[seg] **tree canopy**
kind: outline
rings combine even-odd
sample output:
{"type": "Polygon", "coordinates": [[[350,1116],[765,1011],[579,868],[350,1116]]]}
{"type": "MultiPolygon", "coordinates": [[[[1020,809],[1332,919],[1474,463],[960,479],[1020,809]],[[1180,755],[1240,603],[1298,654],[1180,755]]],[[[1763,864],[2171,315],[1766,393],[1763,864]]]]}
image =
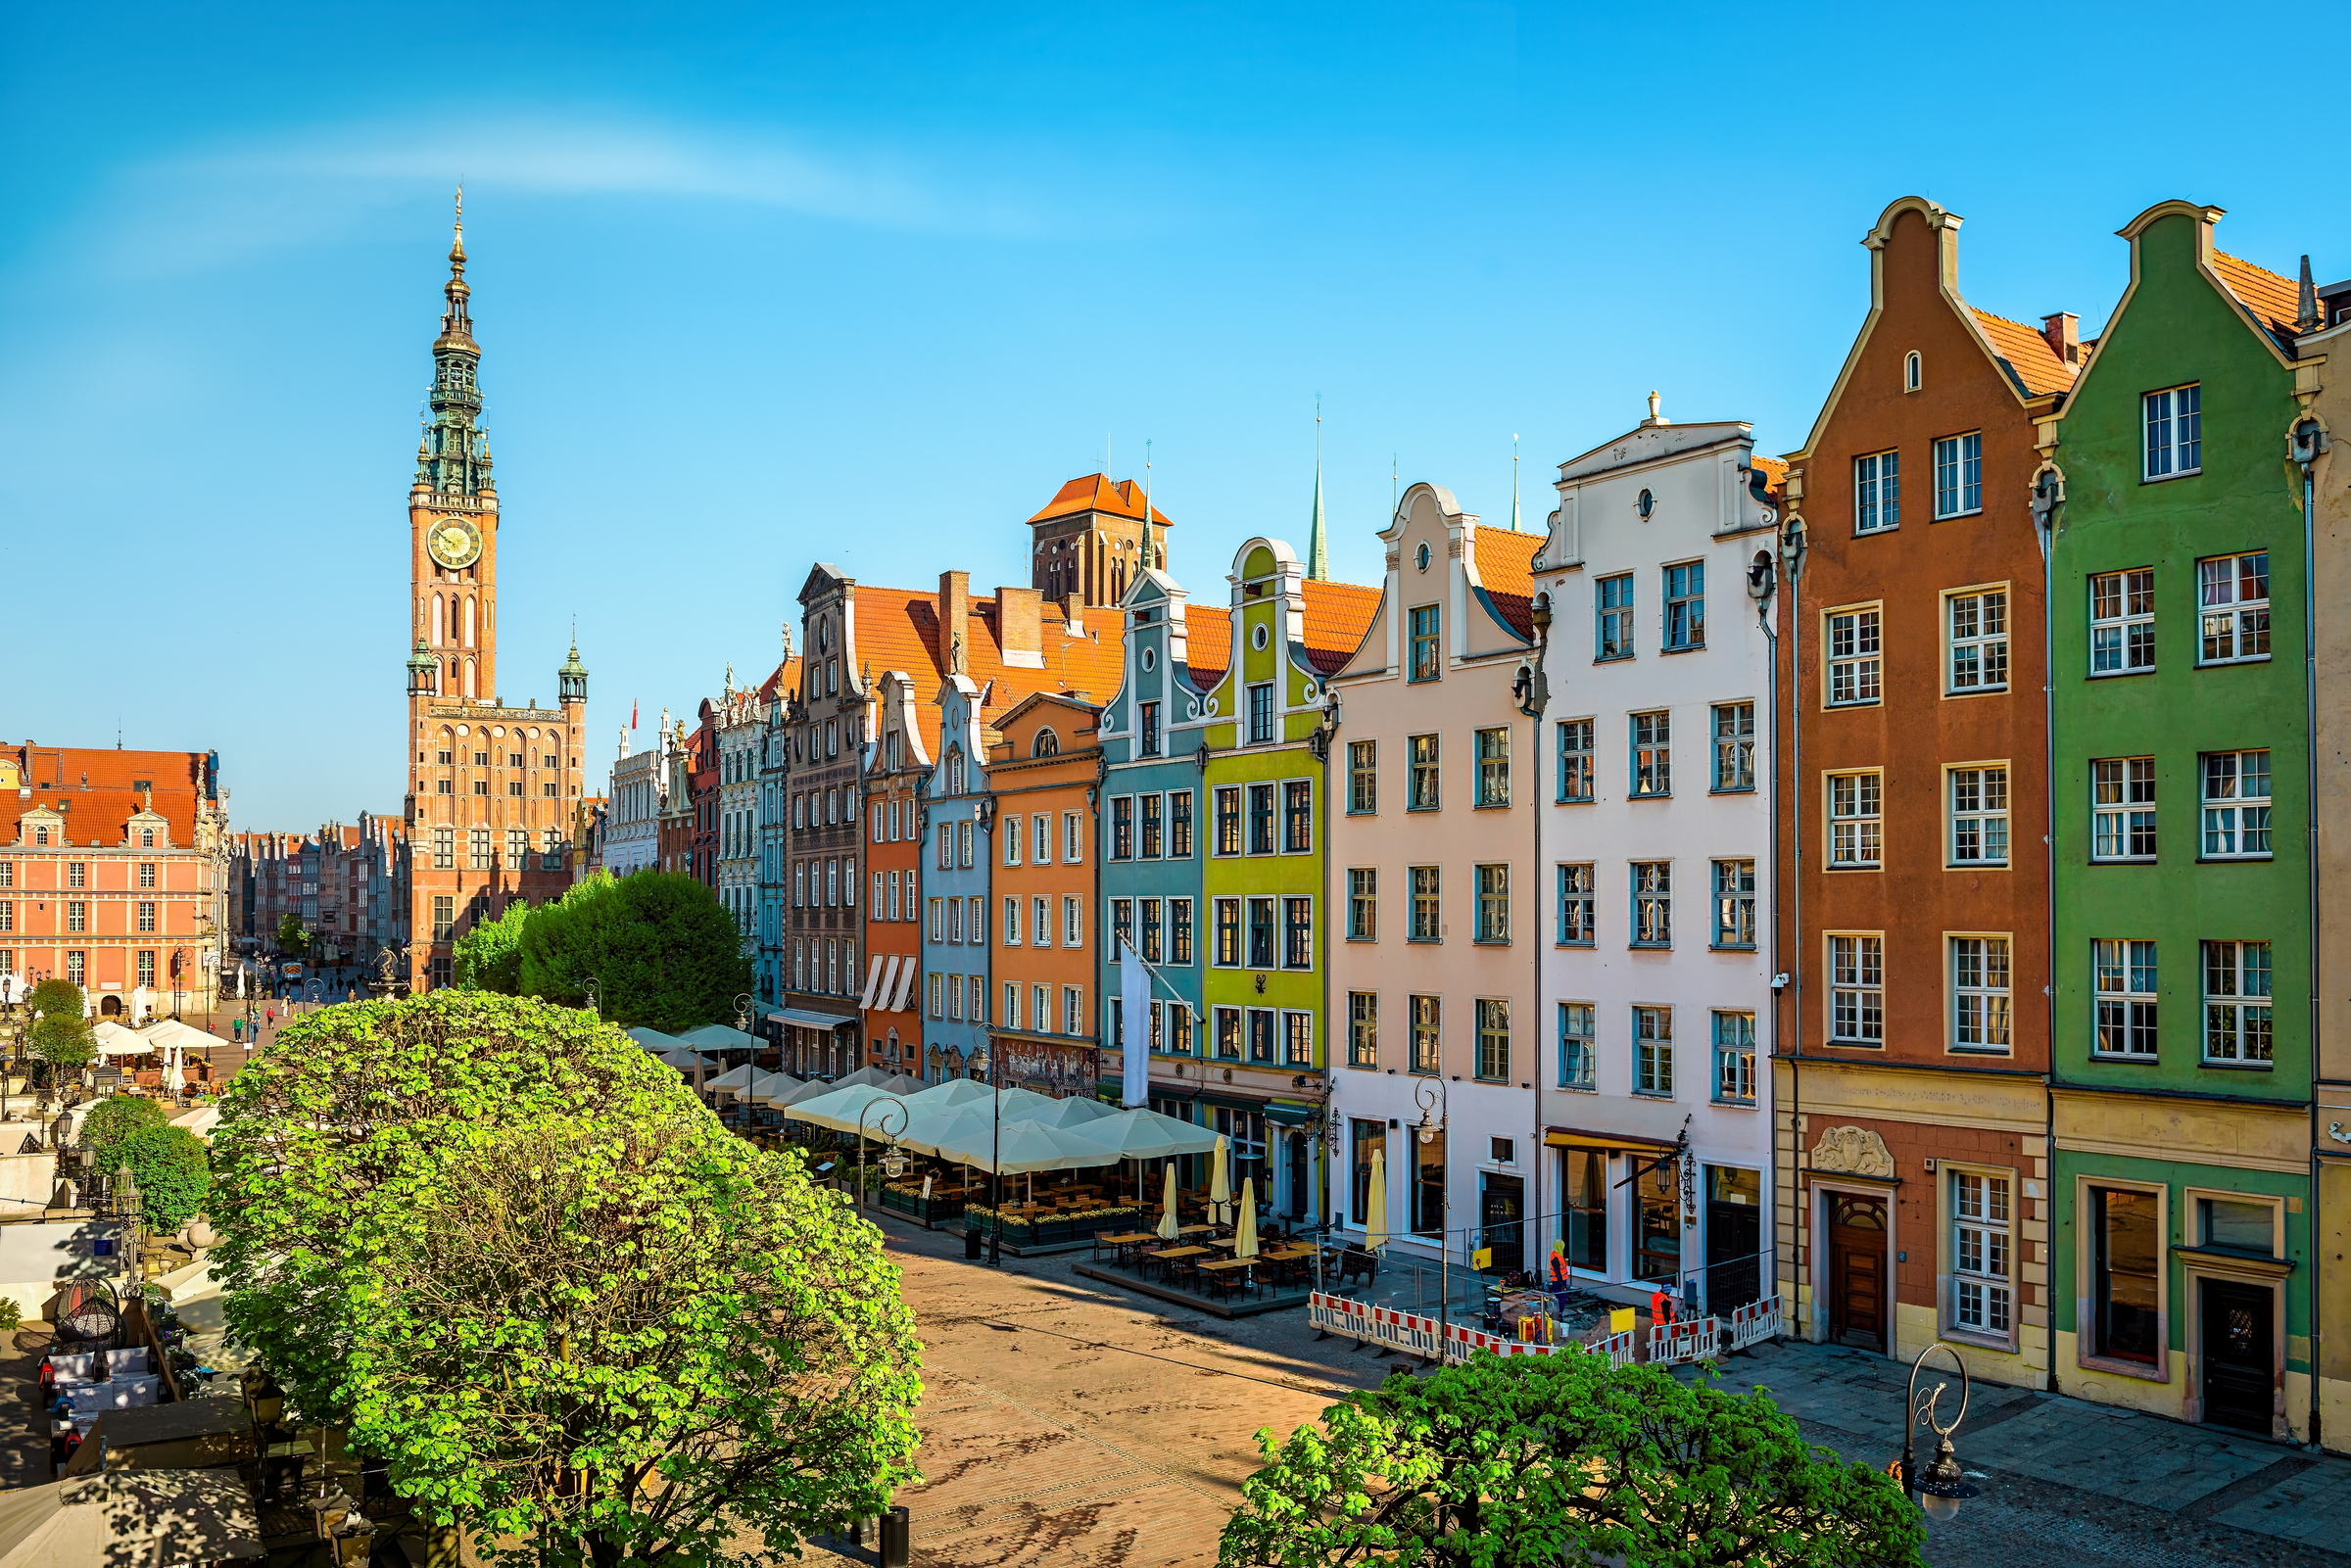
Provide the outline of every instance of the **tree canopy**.
{"type": "Polygon", "coordinates": [[[306,949],[310,938],[298,916],[289,912],[281,916],[276,934],[277,945],[280,951],[287,954],[298,954],[306,949]]]}
{"type": "Polygon", "coordinates": [[[78,1012],[46,1013],[31,1028],[30,1037],[33,1055],[53,1068],[68,1069],[87,1066],[96,1056],[95,1038],[89,1022],[78,1012]]]}
{"type": "Polygon", "coordinates": [[[671,1034],[735,1016],[735,997],[753,989],[754,971],[734,919],[701,882],[684,874],[644,871],[617,879],[601,873],[575,885],[560,900],[533,909],[523,928],[517,991],[571,1005],[585,1005],[588,979],[595,978],[602,1012],[625,1025],[645,1024],[671,1034]]]}
{"type": "Polygon", "coordinates": [[[453,989],[411,999],[346,1004],[297,1021],[228,1085],[215,1138],[218,1267],[231,1330],[270,1367],[303,1419],[347,1425],[354,1449],[386,1458],[393,1485],[428,1517],[465,1530],[483,1560],[518,1564],[744,1564],[779,1561],[805,1536],[882,1511],[912,1473],[918,1347],[879,1234],[835,1194],[812,1187],[796,1155],[760,1152],[724,1131],[675,1073],[593,1015],[540,1002],[453,989]]]}
{"type": "Polygon", "coordinates": [[[460,934],[453,949],[453,979],[456,987],[511,995],[519,993],[522,931],[533,911],[524,899],[510,900],[499,920],[478,922],[460,934]]]}
{"type": "Polygon", "coordinates": [[[137,1130],[168,1124],[169,1115],[159,1101],[135,1094],[112,1094],[91,1109],[80,1124],[77,1140],[98,1170],[111,1174],[120,1164],[120,1150],[125,1140],[137,1130]]]}
{"type": "Polygon", "coordinates": [[[1660,1367],[1616,1366],[1598,1354],[1517,1358],[1480,1356],[1421,1379],[1400,1371],[1378,1388],[1351,1396],[1277,1444],[1269,1428],[1257,1435],[1266,1465],[1243,1484],[1244,1502],[1223,1532],[1222,1568],[1313,1568],[1357,1563],[1457,1568],[1533,1568],[1612,1558],[1653,1568],[1915,1568],[1923,1563],[1921,1515],[1890,1477],[1810,1447],[1766,1396],[1684,1383],[1660,1367]]]}
{"type": "Polygon", "coordinates": [[[43,980],[33,987],[25,999],[27,1009],[50,1016],[69,1014],[78,1017],[87,1013],[87,1002],[82,988],[68,979],[52,977],[43,980]]]}
{"type": "Polygon", "coordinates": [[[158,1234],[173,1233],[203,1211],[210,1184],[209,1151],[203,1140],[186,1128],[166,1124],[141,1126],[125,1135],[115,1150],[114,1164],[99,1166],[108,1174],[127,1164],[141,1194],[146,1229],[158,1234]]]}

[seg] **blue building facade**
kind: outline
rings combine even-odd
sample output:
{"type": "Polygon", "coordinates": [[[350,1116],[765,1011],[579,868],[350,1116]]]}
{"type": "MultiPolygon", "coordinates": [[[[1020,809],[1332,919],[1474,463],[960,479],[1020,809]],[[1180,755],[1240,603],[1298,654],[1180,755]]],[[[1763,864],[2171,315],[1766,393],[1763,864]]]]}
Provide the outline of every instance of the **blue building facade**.
{"type": "Polygon", "coordinates": [[[987,789],[981,689],[965,674],[948,674],[936,700],[940,709],[939,755],[927,788],[921,862],[923,976],[921,998],[924,1081],[934,1084],[968,1075],[985,1039],[990,980],[988,931],[991,800],[987,789]]]}

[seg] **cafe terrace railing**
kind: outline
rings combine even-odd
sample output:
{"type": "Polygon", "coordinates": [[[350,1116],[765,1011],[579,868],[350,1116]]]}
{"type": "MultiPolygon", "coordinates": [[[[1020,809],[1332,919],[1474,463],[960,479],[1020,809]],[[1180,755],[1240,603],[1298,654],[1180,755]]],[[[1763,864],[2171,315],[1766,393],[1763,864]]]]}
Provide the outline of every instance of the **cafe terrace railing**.
{"type": "Polygon", "coordinates": [[[1655,1326],[1644,1337],[1638,1329],[1627,1329],[1588,1345],[1532,1343],[1317,1291],[1308,1300],[1308,1322],[1319,1332],[1380,1347],[1383,1354],[1402,1353],[1433,1363],[1441,1357],[1446,1364],[1460,1364],[1478,1353],[1516,1356],[1585,1354],[1605,1355],[1617,1365],[1641,1360],[1654,1365],[1673,1365],[1751,1345],[1784,1332],[1784,1310],[1777,1295],[1734,1310],[1727,1329],[1717,1316],[1655,1326]]]}

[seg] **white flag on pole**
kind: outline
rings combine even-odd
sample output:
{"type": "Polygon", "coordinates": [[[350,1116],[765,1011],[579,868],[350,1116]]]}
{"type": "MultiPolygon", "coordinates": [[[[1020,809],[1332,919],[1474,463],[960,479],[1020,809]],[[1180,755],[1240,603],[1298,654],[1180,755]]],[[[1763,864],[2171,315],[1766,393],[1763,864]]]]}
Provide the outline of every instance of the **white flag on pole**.
{"type": "Polygon", "coordinates": [[[1121,937],[1120,944],[1122,1032],[1123,1036],[1123,1107],[1146,1107],[1148,1103],[1150,1032],[1149,1028],[1150,975],[1129,942],[1121,937]]]}

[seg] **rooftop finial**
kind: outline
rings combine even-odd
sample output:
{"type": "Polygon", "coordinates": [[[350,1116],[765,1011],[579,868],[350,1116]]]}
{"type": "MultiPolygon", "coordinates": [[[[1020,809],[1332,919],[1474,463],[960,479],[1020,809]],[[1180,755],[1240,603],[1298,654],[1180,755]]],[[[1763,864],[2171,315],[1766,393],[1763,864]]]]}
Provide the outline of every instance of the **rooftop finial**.
{"type": "Polygon", "coordinates": [[[1307,576],[1309,580],[1322,581],[1328,578],[1325,515],[1320,469],[1320,430],[1321,424],[1320,400],[1319,392],[1316,396],[1316,440],[1313,500],[1310,527],[1307,576]]]}
{"type": "Polygon", "coordinates": [[[461,181],[456,188],[455,207],[456,211],[454,230],[453,248],[450,257],[454,274],[461,275],[465,257],[462,244],[462,186],[461,181]]]}
{"type": "Polygon", "coordinates": [[[2306,253],[2300,260],[2296,327],[2298,332],[2311,332],[2321,324],[2310,259],[2306,253]]]}
{"type": "Polygon", "coordinates": [[[1648,395],[1649,413],[1647,423],[1654,425],[1665,423],[1660,413],[1660,397],[1658,392],[1653,389],[1648,395]]]}
{"type": "Polygon", "coordinates": [[[1519,435],[1513,432],[1512,470],[1512,487],[1510,531],[1519,533],[1521,520],[1519,487],[1519,435]]]}

